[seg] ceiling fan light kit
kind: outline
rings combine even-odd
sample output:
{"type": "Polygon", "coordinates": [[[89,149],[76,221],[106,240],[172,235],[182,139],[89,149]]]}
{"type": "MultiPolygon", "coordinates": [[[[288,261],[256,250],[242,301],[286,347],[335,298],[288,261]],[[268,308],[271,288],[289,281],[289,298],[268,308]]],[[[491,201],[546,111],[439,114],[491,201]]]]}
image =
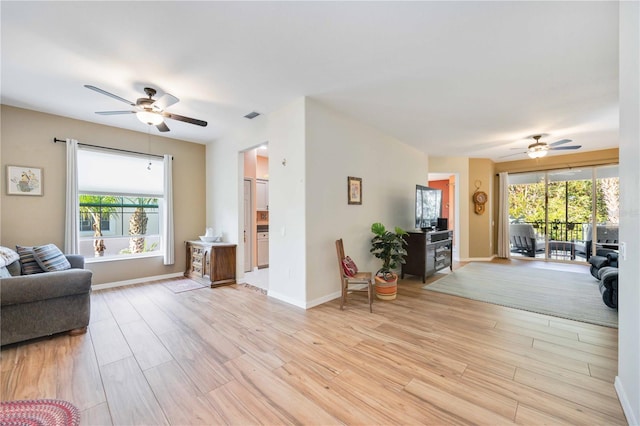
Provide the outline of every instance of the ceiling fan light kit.
{"type": "Polygon", "coordinates": [[[537,143],[530,146],[527,152],[527,154],[530,158],[534,159],[539,158],[546,156],[549,148],[546,144],[541,144],[537,143]]]}
{"type": "Polygon", "coordinates": [[[146,124],[153,125],[157,125],[163,122],[163,118],[161,115],[148,111],[137,111],[136,114],[137,118],[142,122],[146,124]]]}

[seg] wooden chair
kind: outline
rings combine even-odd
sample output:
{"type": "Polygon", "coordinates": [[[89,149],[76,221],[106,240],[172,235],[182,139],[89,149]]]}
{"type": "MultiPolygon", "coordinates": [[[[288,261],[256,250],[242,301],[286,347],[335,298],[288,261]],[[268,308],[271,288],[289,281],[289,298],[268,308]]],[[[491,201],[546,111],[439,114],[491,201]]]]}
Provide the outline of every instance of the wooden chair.
{"type": "Polygon", "coordinates": [[[368,293],[368,297],[370,312],[372,312],[373,292],[373,282],[372,273],[368,272],[359,272],[353,277],[346,275],[343,268],[342,261],[345,257],[342,239],[338,239],[335,244],[337,253],[338,267],[341,280],[341,298],[340,309],[343,310],[343,306],[347,299],[347,295],[349,291],[356,292],[362,292],[366,291],[368,293]],[[350,285],[357,285],[357,287],[350,287],[350,285]],[[366,288],[362,288],[362,285],[366,285],[366,288]]]}

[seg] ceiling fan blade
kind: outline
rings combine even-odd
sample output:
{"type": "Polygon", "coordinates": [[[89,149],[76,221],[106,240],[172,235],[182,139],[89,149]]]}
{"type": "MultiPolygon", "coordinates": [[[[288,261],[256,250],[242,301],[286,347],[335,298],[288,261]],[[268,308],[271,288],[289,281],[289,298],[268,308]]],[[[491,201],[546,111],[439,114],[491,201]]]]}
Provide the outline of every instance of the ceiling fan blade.
{"type": "Polygon", "coordinates": [[[134,103],[116,95],[91,85],[84,85],[84,87],[97,92],[113,98],[120,101],[128,104],[135,107],[135,103],[134,103]]]}
{"type": "Polygon", "coordinates": [[[180,101],[179,100],[178,98],[170,94],[166,93],[152,104],[152,107],[157,108],[160,110],[163,110],[172,105],[180,101]]]}
{"type": "Polygon", "coordinates": [[[160,113],[165,117],[179,121],[181,121],[192,124],[198,125],[204,127],[206,127],[208,123],[205,121],[187,117],[165,112],[160,113]]]}
{"type": "Polygon", "coordinates": [[[573,140],[567,139],[561,139],[563,140],[559,140],[548,145],[551,147],[552,147],[560,145],[571,142],[573,140]]]}
{"type": "Polygon", "coordinates": [[[161,124],[156,125],[157,129],[161,132],[166,132],[170,131],[170,130],[167,125],[163,122],[159,123],[161,124]]]}
{"type": "Polygon", "coordinates": [[[135,111],[98,111],[100,112],[96,112],[96,114],[103,115],[111,115],[130,114],[134,114],[137,112],[135,111]]]}
{"type": "Polygon", "coordinates": [[[581,145],[576,145],[572,146],[556,147],[552,147],[548,149],[552,150],[573,150],[581,148],[581,145]]]}

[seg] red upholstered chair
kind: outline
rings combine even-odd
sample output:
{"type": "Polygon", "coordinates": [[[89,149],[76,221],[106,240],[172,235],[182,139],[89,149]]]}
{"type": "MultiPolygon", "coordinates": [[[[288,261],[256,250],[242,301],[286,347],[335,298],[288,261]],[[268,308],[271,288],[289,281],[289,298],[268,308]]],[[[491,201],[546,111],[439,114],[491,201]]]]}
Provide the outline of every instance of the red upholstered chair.
{"type": "Polygon", "coordinates": [[[343,310],[344,303],[346,302],[348,293],[351,292],[367,292],[370,311],[372,313],[373,289],[373,280],[371,272],[356,272],[352,277],[346,274],[343,264],[345,257],[342,238],[335,241],[336,247],[339,273],[341,280],[341,296],[340,309],[343,310]]]}

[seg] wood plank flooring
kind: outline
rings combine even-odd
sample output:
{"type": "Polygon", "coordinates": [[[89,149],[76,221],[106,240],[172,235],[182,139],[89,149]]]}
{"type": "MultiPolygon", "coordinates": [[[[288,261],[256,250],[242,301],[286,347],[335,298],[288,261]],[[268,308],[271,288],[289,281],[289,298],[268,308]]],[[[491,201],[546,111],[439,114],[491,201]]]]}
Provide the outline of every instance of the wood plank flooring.
{"type": "MultiPolygon", "coordinates": [[[[354,294],[341,312],[337,300],[305,311],[270,298],[243,285],[199,289],[175,294],[159,282],[93,292],[90,332],[80,336],[61,335],[6,347],[1,350],[1,400],[56,398],[72,401],[81,411],[82,425],[296,424],[483,424],[487,425],[510,424],[627,424],[612,384],[617,370],[617,330],[498,306],[423,290],[420,279],[401,280],[397,300],[390,302],[376,301],[371,315],[365,297],[354,294]]],[[[544,266],[520,261],[523,268],[544,266]]],[[[585,273],[586,267],[566,266],[585,273]]]]}

